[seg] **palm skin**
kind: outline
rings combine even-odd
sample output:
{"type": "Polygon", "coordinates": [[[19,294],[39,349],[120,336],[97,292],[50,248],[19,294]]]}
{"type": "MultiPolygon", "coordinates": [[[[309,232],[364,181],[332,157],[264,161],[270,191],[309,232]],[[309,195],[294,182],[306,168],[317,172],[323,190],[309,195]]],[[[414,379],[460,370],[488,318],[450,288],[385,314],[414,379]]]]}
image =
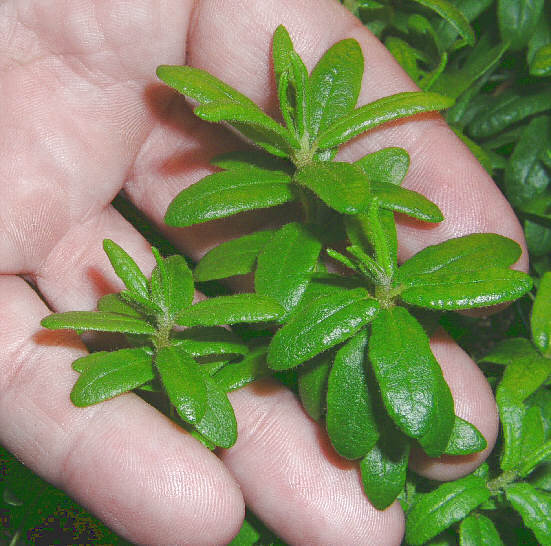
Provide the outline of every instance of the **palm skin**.
{"type": "MultiPolygon", "coordinates": [[[[0,442],[41,475],[70,494],[130,541],[151,544],[221,544],[229,541],[241,525],[245,502],[290,544],[399,544],[403,533],[403,516],[397,503],[383,513],[373,509],[362,492],[356,465],[338,458],[319,427],[307,417],[290,391],[266,381],[231,394],[239,425],[238,444],[216,456],[132,393],[86,409],[73,408],[68,395],[76,377],[69,364],[86,350],[75,335],[41,330],[39,320],[50,312],[94,308],[97,297],[121,288],[102,250],[102,239],[109,237],[125,248],[147,272],[154,266],[146,241],[109,204],[121,190],[160,227],[167,205],[178,191],[209,173],[208,158],[239,145],[233,135],[195,120],[183,99],[155,81],[155,67],[160,64],[190,64],[210,71],[274,113],[276,108],[269,58],[271,36],[277,24],[284,23],[310,69],[331,43],[348,36],[358,39],[366,55],[367,69],[360,104],[415,87],[375,38],[334,1],[279,2],[234,0],[168,1],[86,1],[8,0],[0,5],[0,95],[2,99],[2,122],[0,126],[0,271],[0,442]]],[[[497,232],[522,242],[522,232],[508,204],[478,164],[437,115],[425,115],[384,127],[356,140],[341,153],[344,160],[387,146],[405,146],[413,160],[405,185],[436,201],[447,219],[441,226],[428,228],[402,221],[399,230],[402,258],[445,238],[477,231],[497,232]]],[[[456,413],[477,425],[488,440],[489,450],[476,456],[432,461],[418,455],[414,463],[420,472],[437,479],[451,479],[470,472],[486,456],[496,438],[497,418],[491,391],[475,364],[442,333],[433,338],[433,348],[455,397],[456,413]]],[[[264,214],[165,232],[180,248],[197,257],[215,244],[277,218],[277,210],[268,217],[264,214]]],[[[517,267],[526,269],[525,258],[517,267]]]]}

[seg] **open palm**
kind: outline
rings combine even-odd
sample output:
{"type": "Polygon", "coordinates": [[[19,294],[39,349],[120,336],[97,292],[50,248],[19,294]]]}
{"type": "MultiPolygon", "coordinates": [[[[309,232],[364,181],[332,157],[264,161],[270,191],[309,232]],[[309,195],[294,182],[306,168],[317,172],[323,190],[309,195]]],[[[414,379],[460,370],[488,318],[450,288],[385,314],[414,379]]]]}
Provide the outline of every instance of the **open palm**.
{"type": "MultiPolygon", "coordinates": [[[[132,393],[83,410],[72,406],[68,395],[76,377],[69,364],[86,351],[76,336],[40,330],[39,321],[52,310],[94,309],[97,297],[121,288],[102,250],[102,240],[109,237],[125,248],[147,272],[154,266],[147,243],[110,204],[120,190],[159,227],[169,202],[181,189],[209,173],[208,159],[240,145],[232,133],[196,120],[183,99],[155,81],[155,67],[160,64],[190,64],[208,70],[274,113],[276,102],[269,57],[272,32],[280,22],[288,28],[298,50],[310,69],[331,44],[346,37],[356,38],[366,53],[367,69],[360,104],[414,87],[383,46],[335,1],[155,0],[105,0],[89,1],[7,0],[0,5],[0,186],[0,441],[34,470],[87,506],[117,532],[140,544],[219,544],[228,542],[241,526],[245,502],[287,542],[301,544],[399,544],[403,533],[403,516],[397,503],[383,513],[372,508],[362,491],[356,466],[336,456],[319,426],[308,418],[290,391],[267,381],[231,394],[239,426],[239,439],[233,448],[215,455],[132,393]]],[[[506,201],[472,156],[437,115],[430,114],[388,125],[356,140],[340,153],[348,160],[385,146],[402,146],[409,151],[413,165],[404,184],[437,202],[447,220],[431,229],[410,221],[399,224],[401,258],[406,258],[427,245],[474,231],[498,232],[522,242],[522,233],[506,201]]],[[[433,338],[433,348],[454,395],[457,414],[473,423],[486,435],[490,449],[496,437],[497,417],[491,391],[475,364],[442,333],[433,338]]],[[[274,209],[267,214],[241,216],[238,221],[220,221],[182,230],[164,230],[176,245],[197,258],[215,244],[266,223],[277,222],[281,211],[274,209]]],[[[418,471],[436,479],[450,479],[468,473],[488,452],[475,456],[432,461],[419,455],[414,463],[418,471]]]]}

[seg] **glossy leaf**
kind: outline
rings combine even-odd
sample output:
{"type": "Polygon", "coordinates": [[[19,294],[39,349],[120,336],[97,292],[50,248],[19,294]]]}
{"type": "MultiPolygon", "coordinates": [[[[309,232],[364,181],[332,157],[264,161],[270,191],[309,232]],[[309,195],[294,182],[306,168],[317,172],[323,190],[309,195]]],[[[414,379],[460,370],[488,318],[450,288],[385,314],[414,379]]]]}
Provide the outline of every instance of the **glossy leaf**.
{"type": "Polygon", "coordinates": [[[451,392],[442,374],[440,374],[437,381],[437,388],[434,393],[434,398],[435,410],[428,431],[417,440],[425,452],[430,457],[439,457],[445,453],[451,437],[455,424],[454,403],[451,392]]]}
{"type": "Polygon", "coordinates": [[[217,354],[219,355],[228,354],[245,354],[249,351],[247,345],[232,332],[222,327],[196,327],[173,333],[171,341],[173,345],[195,357],[199,357],[217,354]]]}
{"type": "Polygon", "coordinates": [[[467,455],[479,452],[483,450],[487,447],[487,442],[480,432],[475,426],[459,417],[455,416],[454,426],[445,451],[445,455],[467,455]]]}
{"type": "Polygon", "coordinates": [[[99,299],[97,305],[98,311],[101,311],[126,315],[136,318],[141,318],[142,314],[131,305],[125,301],[117,294],[106,294],[99,299]]]}
{"type": "Polygon", "coordinates": [[[400,295],[403,301],[411,305],[440,310],[454,310],[492,306],[501,303],[512,301],[522,296],[532,288],[532,279],[527,275],[518,271],[501,268],[494,268],[478,271],[451,273],[444,270],[416,277],[410,277],[400,295]]]}
{"type": "Polygon", "coordinates": [[[366,331],[361,331],[343,345],[337,353],[329,375],[327,391],[327,406],[326,425],[330,440],[337,452],[342,456],[348,459],[356,459],[362,457],[373,448],[379,437],[373,409],[372,390],[368,384],[366,372],[367,358],[367,335],[366,331]]]}
{"type": "Polygon", "coordinates": [[[319,421],[326,412],[326,400],[328,379],[334,355],[330,350],[313,358],[298,369],[298,393],[303,406],[310,417],[315,421],[319,421]]]}
{"type": "Polygon", "coordinates": [[[396,276],[396,283],[407,283],[408,279],[438,272],[456,273],[469,272],[474,272],[494,267],[508,267],[516,262],[522,253],[519,244],[510,239],[496,234],[480,233],[473,234],[448,240],[438,244],[426,247],[404,263],[399,269],[396,276]]]}
{"type": "Polygon", "coordinates": [[[133,317],[116,313],[99,311],[95,312],[91,311],[71,311],[69,312],[52,314],[46,317],[41,321],[41,325],[46,328],[53,329],[69,329],[91,331],[117,332],[135,334],[155,334],[155,328],[146,321],[133,317]]]}
{"type": "Polygon", "coordinates": [[[214,374],[214,380],[220,388],[226,392],[237,389],[261,378],[269,376],[273,373],[268,367],[266,361],[266,356],[267,346],[261,346],[253,349],[239,362],[230,362],[214,374]]]}
{"type": "Polygon", "coordinates": [[[479,514],[472,514],[463,520],[460,527],[460,542],[461,546],[503,546],[503,543],[493,522],[486,516],[479,514]]]}
{"type": "Polygon", "coordinates": [[[157,252],[157,265],[152,272],[151,281],[151,294],[154,301],[169,315],[173,317],[184,309],[191,305],[194,297],[194,287],[193,276],[184,257],[179,255],[174,255],[167,258],[162,258],[157,252]]]}
{"type": "Polygon", "coordinates": [[[288,314],[299,302],[309,283],[310,275],[316,266],[321,249],[321,243],[308,228],[298,223],[294,222],[286,225],[276,232],[271,239],[264,247],[258,258],[254,281],[256,293],[274,298],[287,312],[279,319],[284,321],[288,314]]]}
{"type": "Polygon", "coordinates": [[[83,407],[109,399],[119,394],[130,391],[154,379],[151,353],[141,348],[134,349],[123,349],[111,352],[92,353],[86,357],[79,359],[73,364],[74,368],[82,372],[71,392],[71,400],[76,406],[83,407]]]}
{"type": "Polygon", "coordinates": [[[361,107],[342,117],[319,135],[317,143],[320,149],[332,148],[341,144],[364,132],[387,122],[425,112],[440,110],[450,107],[453,103],[453,99],[429,92],[405,92],[382,98],[361,107]]]}
{"type": "Polygon", "coordinates": [[[372,325],[372,332],[369,344],[369,355],[381,392],[384,404],[389,415],[405,434],[417,439],[427,433],[435,415],[437,392],[442,374],[439,365],[430,349],[428,338],[419,323],[403,307],[394,307],[390,309],[382,309],[375,318],[372,325]]]}
{"type": "Polygon", "coordinates": [[[536,298],[532,309],[531,318],[531,326],[533,342],[547,359],[551,359],[551,272],[548,272],[541,277],[536,298]]]}
{"type": "Polygon", "coordinates": [[[294,178],[295,182],[311,190],[330,207],[343,214],[355,214],[366,211],[369,205],[371,197],[369,180],[360,170],[352,164],[343,162],[321,162],[311,164],[298,170],[294,178]]]}
{"type": "Polygon", "coordinates": [[[521,49],[525,46],[532,35],[535,29],[542,12],[544,4],[544,0],[498,0],[497,5],[497,10],[499,29],[503,42],[509,42],[511,50],[516,51],[521,49]]]}
{"type": "Polygon", "coordinates": [[[551,544],[551,494],[547,492],[538,490],[528,483],[515,483],[506,488],[506,497],[513,507],[521,516],[525,526],[531,529],[539,543],[543,545],[551,544]]]}
{"type": "Polygon", "coordinates": [[[551,91],[546,90],[535,94],[518,96],[516,95],[506,95],[501,99],[496,101],[495,106],[485,113],[476,118],[474,122],[469,125],[469,133],[474,137],[478,139],[488,137],[499,133],[508,127],[532,115],[551,109],[551,91]]]}
{"type": "Polygon", "coordinates": [[[522,403],[513,400],[509,400],[501,395],[497,397],[499,413],[504,439],[504,443],[500,461],[500,468],[505,471],[519,468],[522,449],[523,423],[526,412],[526,408],[522,403]]]}
{"type": "Polygon", "coordinates": [[[466,516],[474,509],[490,497],[490,492],[486,487],[485,479],[472,475],[452,482],[446,483],[429,493],[421,495],[409,514],[406,526],[406,540],[413,546],[421,545],[466,516]]]}
{"type": "Polygon", "coordinates": [[[230,277],[236,275],[241,275],[249,273],[254,270],[257,258],[261,251],[272,237],[274,232],[270,230],[265,230],[246,235],[220,244],[209,251],[199,262],[195,268],[193,274],[196,281],[201,282],[230,277]]]}
{"type": "Polygon", "coordinates": [[[213,379],[206,377],[204,378],[207,395],[207,409],[202,419],[195,425],[197,430],[208,439],[212,443],[223,448],[229,448],[234,444],[237,438],[237,425],[234,412],[230,402],[225,392],[217,384],[213,379]]]}
{"type": "Polygon", "coordinates": [[[393,184],[383,183],[371,181],[371,194],[378,199],[379,204],[382,208],[407,215],[423,221],[437,223],[443,221],[444,218],[438,206],[419,193],[409,190],[393,184]]]}
{"type": "Polygon", "coordinates": [[[272,54],[275,78],[277,87],[282,74],[289,70],[291,63],[291,55],[294,49],[291,39],[287,30],[283,25],[279,25],[274,32],[272,50],[272,54]]]}
{"type": "Polygon", "coordinates": [[[148,299],[149,295],[149,282],[136,263],[125,250],[110,239],[103,240],[103,247],[108,257],[115,272],[123,282],[129,291],[136,293],[143,298],[148,299]]]}
{"type": "Polygon", "coordinates": [[[210,175],[182,191],[169,205],[164,221],[171,226],[183,227],[233,215],[245,211],[276,206],[294,200],[294,195],[290,184],[291,178],[284,172],[253,168],[246,170],[224,171],[210,175]]]}
{"type": "Polygon", "coordinates": [[[190,424],[197,424],[203,417],[207,409],[207,392],[203,375],[196,361],[190,356],[172,347],[164,347],[157,351],[155,358],[155,364],[168,397],[182,419],[190,424]]]}
{"type": "Polygon", "coordinates": [[[383,510],[392,504],[404,487],[406,480],[406,476],[410,446],[408,440],[393,428],[391,423],[386,427],[381,427],[381,437],[379,441],[365,456],[360,463],[360,468],[363,486],[370,503],[379,510],[383,510]]]}
{"type": "Polygon", "coordinates": [[[263,322],[277,320],[283,315],[284,309],[272,298],[254,294],[238,294],[234,295],[214,297],[197,303],[175,319],[178,325],[185,326],[211,326],[249,322],[263,322]]]}
{"type": "Polygon", "coordinates": [[[283,370],[295,367],[322,352],[344,341],[353,335],[363,326],[371,321],[379,308],[378,302],[369,296],[365,289],[359,288],[317,298],[290,319],[273,337],[268,352],[268,362],[270,367],[277,370],[283,370]]]}
{"type": "Polygon", "coordinates": [[[415,48],[403,39],[393,36],[388,36],[385,40],[384,45],[407,73],[412,80],[418,82],[420,78],[420,70],[418,65],[418,61],[428,62],[428,60],[422,51],[415,48]]]}
{"type": "Polygon", "coordinates": [[[349,113],[355,106],[359,95],[364,68],[364,58],[360,47],[357,41],[352,39],[345,39],[334,44],[321,58],[310,75],[308,94],[308,121],[307,125],[311,140],[314,141],[318,134],[326,129],[343,116],[349,113]]]}
{"type": "Polygon", "coordinates": [[[388,147],[366,155],[354,163],[366,174],[370,181],[380,183],[393,184],[399,186],[405,177],[409,168],[410,163],[410,159],[409,155],[405,149],[397,147],[388,147]]]}
{"type": "MultiPolygon", "coordinates": [[[[524,130],[511,155],[505,173],[505,189],[507,197],[513,205],[518,206],[542,194],[549,185],[551,178],[540,157],[551,145],[551,116],[541,116],[532,120],[524,130]]],[[[551,100],[547,100],[547,106],[551,105],[551,100]]]]}
{"type": "Polygon", "coordinates": [[[296,139],[291,133],[261,110],[254,104],[236,104],[232,102],[212,102],[197,107],[194,111],[195,115],[206,121],[213,122],[228,122],[256,144],[264,148],[269,152],[281,157],[288,157],[294,147],[298,146],[296,139]]]}

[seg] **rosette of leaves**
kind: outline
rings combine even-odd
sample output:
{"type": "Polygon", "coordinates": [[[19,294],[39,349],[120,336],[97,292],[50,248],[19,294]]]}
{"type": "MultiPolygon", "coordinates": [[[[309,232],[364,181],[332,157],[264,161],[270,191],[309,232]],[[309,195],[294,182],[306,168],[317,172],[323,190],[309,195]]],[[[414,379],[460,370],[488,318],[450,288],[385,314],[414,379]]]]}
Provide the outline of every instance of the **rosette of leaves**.
{"type": "Polygon", "coordinates": [[[323,414],[329,436],[338,453],[349,459],[359,459],[365,490],[372,503],[381,510],[391,504],[404,487],[409,450],[413,440],[432,458],[445,454],[469,454],[485,448],[485,440],[474,426],[455,416],[453,400],[438,363],[431,351],[427,334],[415,316],[415,308],[437,311],[478,308],[514,300],[530,290],[532,283],[530,276],[508,268],[520,258],[521,249],[517,243],[496,234],[474,234],[454,239],[426,248],[398,267],[396,233],[393,214],[381,207],[378,199],[373,197],[368,214],[348,218],[346,224],[349,239],[348,256],[329,248],[328,254],[355,273],[352,277],[324,274],[314,278],[301,301],[271,341],[267,356],[269,366],[276,370],[287,370],[304,364],[304,370],[299,372],[299,393],[306,409],[318,420],[323,414]]]}
{"type": "Polygon", "coordinates": [[[237,431],[234,412],[225,392],[241,385],[248,369],[258,365],[256,352],[249,356],[249,347],[221,325],[275,321],[283,314],[283,308],[272,298],[254,294],[244,294],[216,297],[193,304],[194,288],[192,273],[183,257],[178,255],[163,258],[156,249],[152,248],[157,264],[148,280],[131,257],[113,241],[105,239],[104,249],[116,273],[127,287],[119,293],[106,295],[98,301],[98,311],[75,311],[52,314],[42,320],[42,326],[52,329],[72,329],[79,332],[90,331],[117,332],[127,336],[129,347],[113,351],[96,352],[75,360],[73,367],[80,375],[71,393],[71,399],[75,405],[83,407],[109,399],[119,394],[136,389],[164,392],[180,419],[194,430],[197,436],[209,446],[230,447],[235,442],[237,431]],[[224,367],[234,358],[247,354],[237,370],[224,371],[224,367]]]}
{"type": "MultiPolygon", "coordinates": [[[[429,492],[418,492],[410,485],[408,494],[403,494],[401,500],[408,515],[406,538],[408,543],[414,545],[424,544],[447,529],[454,527],[462,544],[503,544],[502,539],[510,538],[519,532],[515,527],[519,518],[524,527],[522,540],[518,535],[519,543],[534,543],[534,536],[538,544],[551,544],[551,431],[549,427],[551,412],[551,393],[547,385],[551,372],[551,306],[551,273],[546,273],[542,278],[531,313],[531,341],[525,338],[512,338],[503,341],[480,361],[484,364],[492,363],[504,367],[496,392],[496,396],[502,427],[500,457],[485,463],[469,476],[442,485],[429,492]]],[[[452,534],[449,540],[442,543],[456,543],[452,534]]]]}
{"type": "MultiPolygon", "coordinates": [[[[231,153],[214,159],[213,164],[224,170],[206,177],[180,193],[169,206],[165,219],[168,225],[183,227],[256,209],[272,207],[294,201],[302,205],[305,227],[284,226],[285,233],[262,232],[220,246],[198,269],[197,278],[201,280],[217,279],[252,271],[257,257],[272,239],[294,237],[296,246],[305,246],[304,270],[309,273],[317,261],[323,243],[343,237],[341,216],[367,212],[372,196],[379,196],[387,208],[435,222],[443,220],[440,211],[418,194],[401,188],[385,190],[385,180],[375,184],[357,164],[332,161],[339,146],[358,135],[384,123],[420,113],[449,107],[454,101],[434,93],[412,92],[393,95],[355,109],[364,70],[364,60],[359,44],[352,38],[338,42],[325,53],[309,75],[285,28],[281,25],[275,32],[273,42],[273,60],[282,124],[268,116],[247,97],[205,71],[187,66],[160,66],[156,73],[164,82],[199,103],[193,112],[203,120],[228,123],[265,152],[255,151],[231,153]]],[[[408,160],[406,151],[395,150],[376,157],[389,171],[408,160]]]]}

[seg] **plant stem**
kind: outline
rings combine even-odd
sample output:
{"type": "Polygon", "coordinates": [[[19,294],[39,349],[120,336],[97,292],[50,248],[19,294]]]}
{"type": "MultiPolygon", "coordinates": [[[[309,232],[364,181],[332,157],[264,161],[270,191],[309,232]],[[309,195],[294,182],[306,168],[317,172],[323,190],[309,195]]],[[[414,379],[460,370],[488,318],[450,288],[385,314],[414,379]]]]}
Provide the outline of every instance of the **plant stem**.
{"type": "Polygon", "coordinates": [[[500,475],[494,479],[487,482],[487,488],[491,491],[492,495],[498,494],[500,490],[504,488],[508,485],[517,480],[519,476],[517,472],[513,470],[509,470],[504,472],[500,475]]]}

